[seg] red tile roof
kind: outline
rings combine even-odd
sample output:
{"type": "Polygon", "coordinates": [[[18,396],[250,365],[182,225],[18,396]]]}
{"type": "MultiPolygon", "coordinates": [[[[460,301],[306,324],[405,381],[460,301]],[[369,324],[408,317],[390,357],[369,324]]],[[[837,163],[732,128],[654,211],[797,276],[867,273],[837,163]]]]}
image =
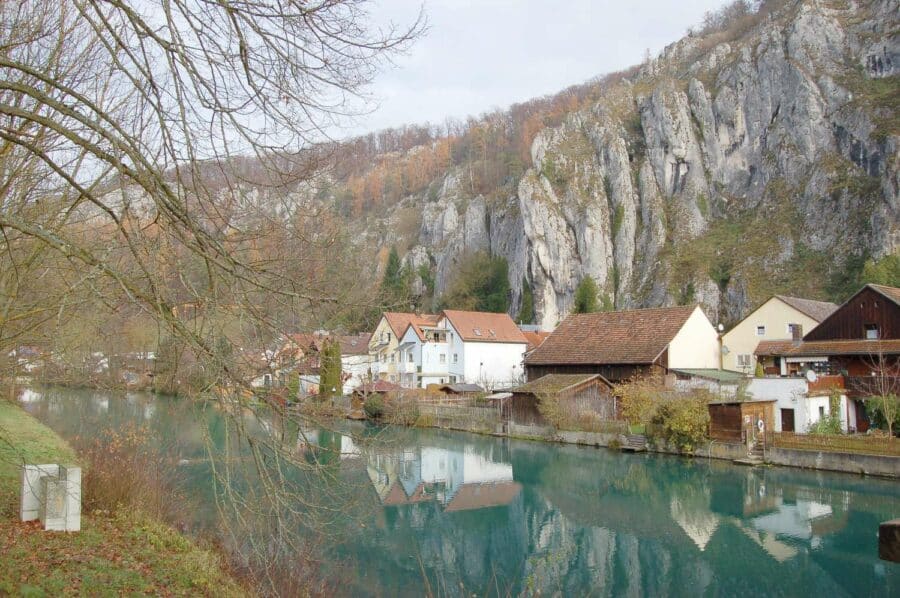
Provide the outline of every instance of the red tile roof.
{"type": "Polygon", "coordinates": [[[539,347],[550,334],[549,332],[538,332],[522,331],[527,341],[528,345],[526,350],[530,352],[539,347]]]}
{"type": "Polygon", "coordinates": [[[536,350],[526,357],[525,363],[531,365],[576,364],[652,364],[666,348],[694,311],[696,306],[681,307],[657,308],[570,315],[536,350]]]}
{"type": "Polygon", "coordinates": [[[397,338],[400,339],[405,333],[408,326],[412,323],[416,328],[417,333],[422,338],[419,326],[432,326],[436,324],[440,317],[439,315],[395,312],[384,312],[383,316],[386,320],[397,338]]]}
{"type": "Polygon", "coordinates": [[[774,295],[778,299],[816,321],[821,322],[838,309],[838,305],[828,302],[778,295],[774,295]]]}
{"type": "Polygon", "coordinates": [[[817,341],[805,341],[795,344],[791,340],[773,341],[761,341],[758,345],[755,352],[756,356],[807,356],[816,357],[836,355],[855,355],[900,354],[900,339],[887,339],[885,340],[839,340],[817,341]]]}
{"type": "Polygon", "coordinates": [[[527,339],[509,315],[505,313],[476,312],[453,310],[444,310],[442,313],[458,332],[464,341],[510,343],[516,343],[527,344],[527,339]]]}
{"type": "Polygon", "coordinates": [[[518,482],[508,481],[508,482],[473,484],[464,484],[459,488],[451,501],[447,505],[444,511],[451,512],[505,505],[510,503],[518,496],[522,489],[522,485],[518,482]]]}
{"type": "Polygon", "coordinates": [[[338,341],[341,347],[341,355],[363,355],[368,353],[368,345],[371,338],[371,333],[362,333],[354,335],[335,335],[333,338],[338,341]]]}

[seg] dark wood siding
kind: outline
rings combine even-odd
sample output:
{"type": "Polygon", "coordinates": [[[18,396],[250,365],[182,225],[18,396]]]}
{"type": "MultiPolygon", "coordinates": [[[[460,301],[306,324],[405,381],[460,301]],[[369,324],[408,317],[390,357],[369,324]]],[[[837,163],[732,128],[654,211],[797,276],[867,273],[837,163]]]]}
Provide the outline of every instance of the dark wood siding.
{"type": "Polygon", "coordinates": [[[836,340],[858,340],[866,338],[864,325],[869,324],[877,324],[880,339],[900,339],[900,306],[880,293],[870,288],[865,288],[846,303],[804,337],[805,341],[836,340]]]}
{"type": "Polygon", "coordinates": [[[709,407],[710,423],[709,434],[712,439],[740,442],[742,430],[741,407],[737,404],[711,404],[709,407]]]}

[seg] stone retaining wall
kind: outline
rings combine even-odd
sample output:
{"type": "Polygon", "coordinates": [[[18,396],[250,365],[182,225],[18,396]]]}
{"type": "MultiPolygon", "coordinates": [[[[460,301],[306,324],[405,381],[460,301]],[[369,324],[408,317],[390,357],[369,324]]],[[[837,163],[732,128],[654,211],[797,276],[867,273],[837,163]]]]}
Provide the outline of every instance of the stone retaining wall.
{"type": "MultiPolygon", "coordinates": [[[[765,453],[765,459],[768,464],[896,478],[900,478],[900,457],[856,454],[777,448],[768,447],[765,453]]],[[[507,433],[502,432],[502,425],[499,425],[492,435],[499,436],[510,436],[535,440],[601,447],[607,447],[611,444],[624,443],[624,436],[619,434],[582,432],[556,431],[548,427],[508,424],[507,433]]],[[[717,441],[712,441],[706,445],[700,447],[691,455],[685,455],[670,447],[648,445],[648,451],[665,454],[681,454],[685,456],[699,458],[712,458],[731,461],[747,457],[747,446],[741,443],[729,443],[717,441]]],[[[485,428],[459,427],[454,426],[453,429],[478,433],[485,433],[485,428]]]]}

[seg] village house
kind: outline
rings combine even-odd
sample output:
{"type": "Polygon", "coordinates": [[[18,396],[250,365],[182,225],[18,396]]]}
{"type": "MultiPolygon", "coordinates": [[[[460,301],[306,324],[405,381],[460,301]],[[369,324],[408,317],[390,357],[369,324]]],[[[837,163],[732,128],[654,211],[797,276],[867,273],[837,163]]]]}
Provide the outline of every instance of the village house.
{"type": "Polygon", "coordinates": [[[483,388],[497,388],[510,386],[522,380],[522,361],[528,346],[527,338],[506,313],[497,313],[444,310],[433,325],[430,321],[410,321],[401,337],[396,350],[398,360],[394,368],[399,381],[406,388],[425,388],[430,384],[476,384],[483,388]]]}
{"type": "Polygon", "coordinates": [[[384,312],[370,339],[368,348],[371,373],[372,377],[396,383],[401,382],[401,374],[399,370],[400,356],[398,352],[398,346],[409,325],[413,323],[424,326],[434,325],[438,320],[438,315],[394,312],[384,312]]]}
{"type": "Polygon", "coordinates": [[[298,392],[300,396],[318,394],[320,378],[320,355],[325,342],[332,340],[338,343],[341,349],[342,384],[341,393],[347,395],[370,377],[370,360],[368,352],[370,337],[368,333],[344,335],[320,331],[312,333],[300,333],[285,335],[274,352],[268,352],[265,361],[265,369],[258,373],[250,385],[256,387],[288,386],[295,375],[298,380],[298,392]]]}
{"type": "MultiPolygon", "coordinates": [[[[900,289],[880,285],[868,284],[855,294],[805,336],[798,334],[790,341],[761,341],[755,352],[766,372],[776,376],[792,378],[806,377],[810,383],[822,385],[819,380],[827,375],[850,401],[843,401],[841,417],[849,430],[864,431],[869,427],[862,399],[877,394],[880,386],[887,385],[900,391],[900,289]],[[840,377],[839,383],[834,377],[840,377]]],[[[787,405],[779,404],[776,416],[780,416],[782,429],[797,425],[796,416],[787,405]]],[[[828,410],[822,405],[818,405],[820,415],[828,414],[828,410]]]]}
{"type": "Polygon", "coordinates": [[[523,362],[528,343],[524,335],[512,319],[506,313],[496,313],[444,310],[437,325],[447,331],[448,361],[449,383],[463,382],[477,384],[486,389],[505,388],[524,381],[523,362]]]}
{"type": "Polygon", "coordinates": [[[715,369],[719,367],[719,345],[717,332],[699,306],[683,306],[571,315],[536,349],[525,358],[525,367],[528,381],[532,381],[548,374],[599,374],[614,384],[636,376],[664,376],[674,369],[715,369]]]}
{"type": "Polygon", "coordinates": [[[756,363],[755,351],[760,341],[790,340],[796,332],[803,331],[809,332],[839,307],[832,303],[785,296],[775,295],[760,305],[747,316],[722,336],[722,369],[741,372],[748,375],[754,374],[756,370],[756,363]]]}

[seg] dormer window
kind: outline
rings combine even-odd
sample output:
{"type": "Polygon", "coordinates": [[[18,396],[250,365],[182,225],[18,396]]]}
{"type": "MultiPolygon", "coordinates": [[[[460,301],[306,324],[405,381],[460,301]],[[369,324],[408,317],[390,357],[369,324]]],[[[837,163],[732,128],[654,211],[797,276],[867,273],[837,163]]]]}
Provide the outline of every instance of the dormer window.
{"type": "Polygon", "coordinates": [[[876,340],[880,338],[879,333],[878,324],[865,324],[864,327],[865,340],[876,340]]]}

